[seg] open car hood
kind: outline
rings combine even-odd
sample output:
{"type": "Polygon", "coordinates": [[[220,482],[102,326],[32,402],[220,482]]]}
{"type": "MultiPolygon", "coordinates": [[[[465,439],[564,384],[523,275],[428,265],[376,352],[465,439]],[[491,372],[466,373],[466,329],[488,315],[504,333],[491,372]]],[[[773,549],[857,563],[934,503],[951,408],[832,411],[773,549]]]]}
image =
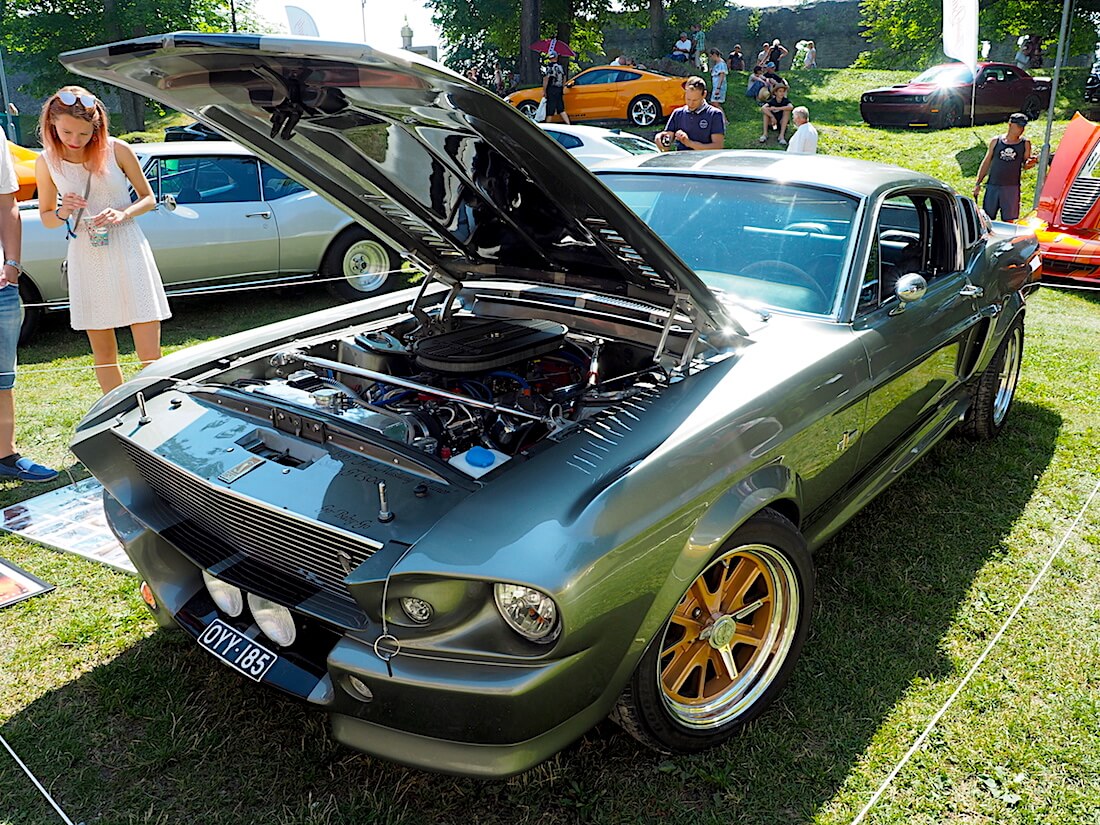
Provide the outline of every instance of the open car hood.
{"type": "Polygon", "coordinates": [[[1068,125],[1058,146],[1041,191],[1037,216],[1053,228],[1065,229],[1071,232],[1100,227],[1100,137],[1100,126],[1077,113],[1068,125]]]}
{"type": "Polygon", "coordinates": [[[635,298],[671,309],[678,303],[700,330],[744,333],[706,286],[631,210],[515,108],[449,70],[410,53],[390,54],[359,44],[245,34],[174,33],[64,53],[60,59],[69,70],[145,95],[189,114],[249,148],[409,252],[426,268],[437,267],[457,279],[472,277],[545,282],[635,298]]]}

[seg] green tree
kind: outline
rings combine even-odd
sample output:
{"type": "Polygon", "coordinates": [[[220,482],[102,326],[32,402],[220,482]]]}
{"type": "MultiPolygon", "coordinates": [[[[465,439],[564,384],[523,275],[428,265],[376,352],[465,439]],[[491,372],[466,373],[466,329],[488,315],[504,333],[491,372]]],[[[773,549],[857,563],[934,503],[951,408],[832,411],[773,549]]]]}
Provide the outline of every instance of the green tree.
{"type": "MultiPolygon", "coordinates": [[[[69,50],[140,36],[179,30],[206,31],[229,31],[231,6],[229,0],[63,0],[0,0],[0,20],[4,21],[0,34],[0,43],[12,63],[32,78],[20,88],[29,94],[43,97],[65,84],[78,83],[101,95],[108,90],[104,85],[71,75],[58,62],[58,55],[69,50]]],[[[120,101],[122,125],[127,132],[144,129],[147,102],[142,96],[111,88],[120,101]]],[[[258,20],[252,8],[252,0],[232,0],[239,30],[256,29],[258,20]]]]}
{"type": "MultiPolygon", "coordinates": [[[[875,49],[861,54],[856,65],[871,68],[916,68],[945,60],[942,50],[942,0],[861,0],[862,23],[866,28],[862,35],[875,44],[875,49]]],[[[979,0],[979,38],[996,42],[1019,35],[1034,34],[1042,36],[1044,52],[1051,60],[1057,45],[1063,0],[979,0]]],[[[1070,54],[1091,53],[1097,42],[1097,21],[1100,16],[1100,0],[1075,0],[1071,27],[1070,54]]]]}

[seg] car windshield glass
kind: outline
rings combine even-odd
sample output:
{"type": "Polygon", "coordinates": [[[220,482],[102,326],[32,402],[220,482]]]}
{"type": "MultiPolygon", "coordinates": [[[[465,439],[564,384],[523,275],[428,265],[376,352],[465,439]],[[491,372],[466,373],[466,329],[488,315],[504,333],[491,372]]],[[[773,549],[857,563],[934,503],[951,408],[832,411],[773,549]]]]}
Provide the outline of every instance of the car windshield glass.
{"type": "Polygon", "coordinates": [[[805,186],[728,178],[620,173],[606,173],[600,177],[711,288],[741,301],[756,302],[775,309],[821,314],[832,314],[842,282],[842,274],[852,236],[858,200],[845,194],[805,186]]]}
{"type": "Polygon", "coordinates": [[[969,68],[961,64],[950,64],[930,68],[911,81],[913,83],[924,83],[944,85],[960,82],[967,83],[972,81],[973,76],[969,68]]]}
{"type": "Polygon", "coordinates": [[[641,138],[624,136],[610,136],[606,138],[608,143],[624,150],[631,154],[646,154],[659,151],[658,147],[654,144],[641,138]]]}

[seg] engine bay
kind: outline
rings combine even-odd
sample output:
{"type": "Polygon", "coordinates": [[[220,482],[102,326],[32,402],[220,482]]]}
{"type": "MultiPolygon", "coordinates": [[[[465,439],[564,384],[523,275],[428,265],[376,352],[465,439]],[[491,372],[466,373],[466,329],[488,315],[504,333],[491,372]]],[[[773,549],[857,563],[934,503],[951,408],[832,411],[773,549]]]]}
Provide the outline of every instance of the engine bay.
{"type": "Polygon", "coordinates": [[[670,383],[670,370],[655,361],[653,349],[613,337],[576,331],[560,321],[524,318],[487,318],[463,313],[425,318],[407,315],[387,325],[351,330],[321,341],[315,340],[221,374],[223,385],[266,401],[266,405],[293,408],[331,417],[347,427],[363,429],[454,466],[475,479],[593,415],[640,392],[670,383]]]}

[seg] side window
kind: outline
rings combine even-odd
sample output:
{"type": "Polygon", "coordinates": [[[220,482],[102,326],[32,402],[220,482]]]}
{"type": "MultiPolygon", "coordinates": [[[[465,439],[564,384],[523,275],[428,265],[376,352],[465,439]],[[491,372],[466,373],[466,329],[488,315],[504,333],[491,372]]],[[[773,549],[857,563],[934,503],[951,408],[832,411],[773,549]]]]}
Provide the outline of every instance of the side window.
{"type": "Polygon", "coordinates": [[[546,130],[553,139],[566,149],[573,149],[581,147],[583,143],[580,139],[573,135],[554,130],[546,130]]]}
{"type": "Polygon", "coordinates": [[[614,82],[619,73],[614,69],[600,69],[582,73],[575,78],[575,84],[582,86],[609,83],[614,82]]]}
{"type": "Polygon", "coordinates": [[[629,82],[640,79],[641,75],[635,72],[620,70],[616,74],[615,82],[629,82]]]}
{"type": "Polygon", "coordinates": [[[979,241],[984,233],[983,228],[977,210],[976,204],[968,198],[963,196],[956,196],[962,218],[961,227],[963,231],[963,244],[965,248],[969,248],[979,241]]]}
{"type": "Polygon", "coordinates": [[[290,178],[282,172],[269,164],[261,162],[261,176],[263,191],[263,199],[269,201],[306,191],[306,187],[290,178]]]}
{"type": "Polygon", "coordinates": [[[924,273],[930,223],[927,198],[907,194],[892,197],[884,201],[880,207],[872,243],[872,249],[860,299],[860,311],[868,311],[878,306],[896,300],[894,289],[899,278],[910,273],[924,273]]]}
{"type": "Polygon", "coordinates": [[[179,204],[248,202],[260,200],[260,185],[256,159],[251,158],[223,157],[186,157],[162,159],[159,164],[159,174],[162,194],[173,194],[179,204]]]}

